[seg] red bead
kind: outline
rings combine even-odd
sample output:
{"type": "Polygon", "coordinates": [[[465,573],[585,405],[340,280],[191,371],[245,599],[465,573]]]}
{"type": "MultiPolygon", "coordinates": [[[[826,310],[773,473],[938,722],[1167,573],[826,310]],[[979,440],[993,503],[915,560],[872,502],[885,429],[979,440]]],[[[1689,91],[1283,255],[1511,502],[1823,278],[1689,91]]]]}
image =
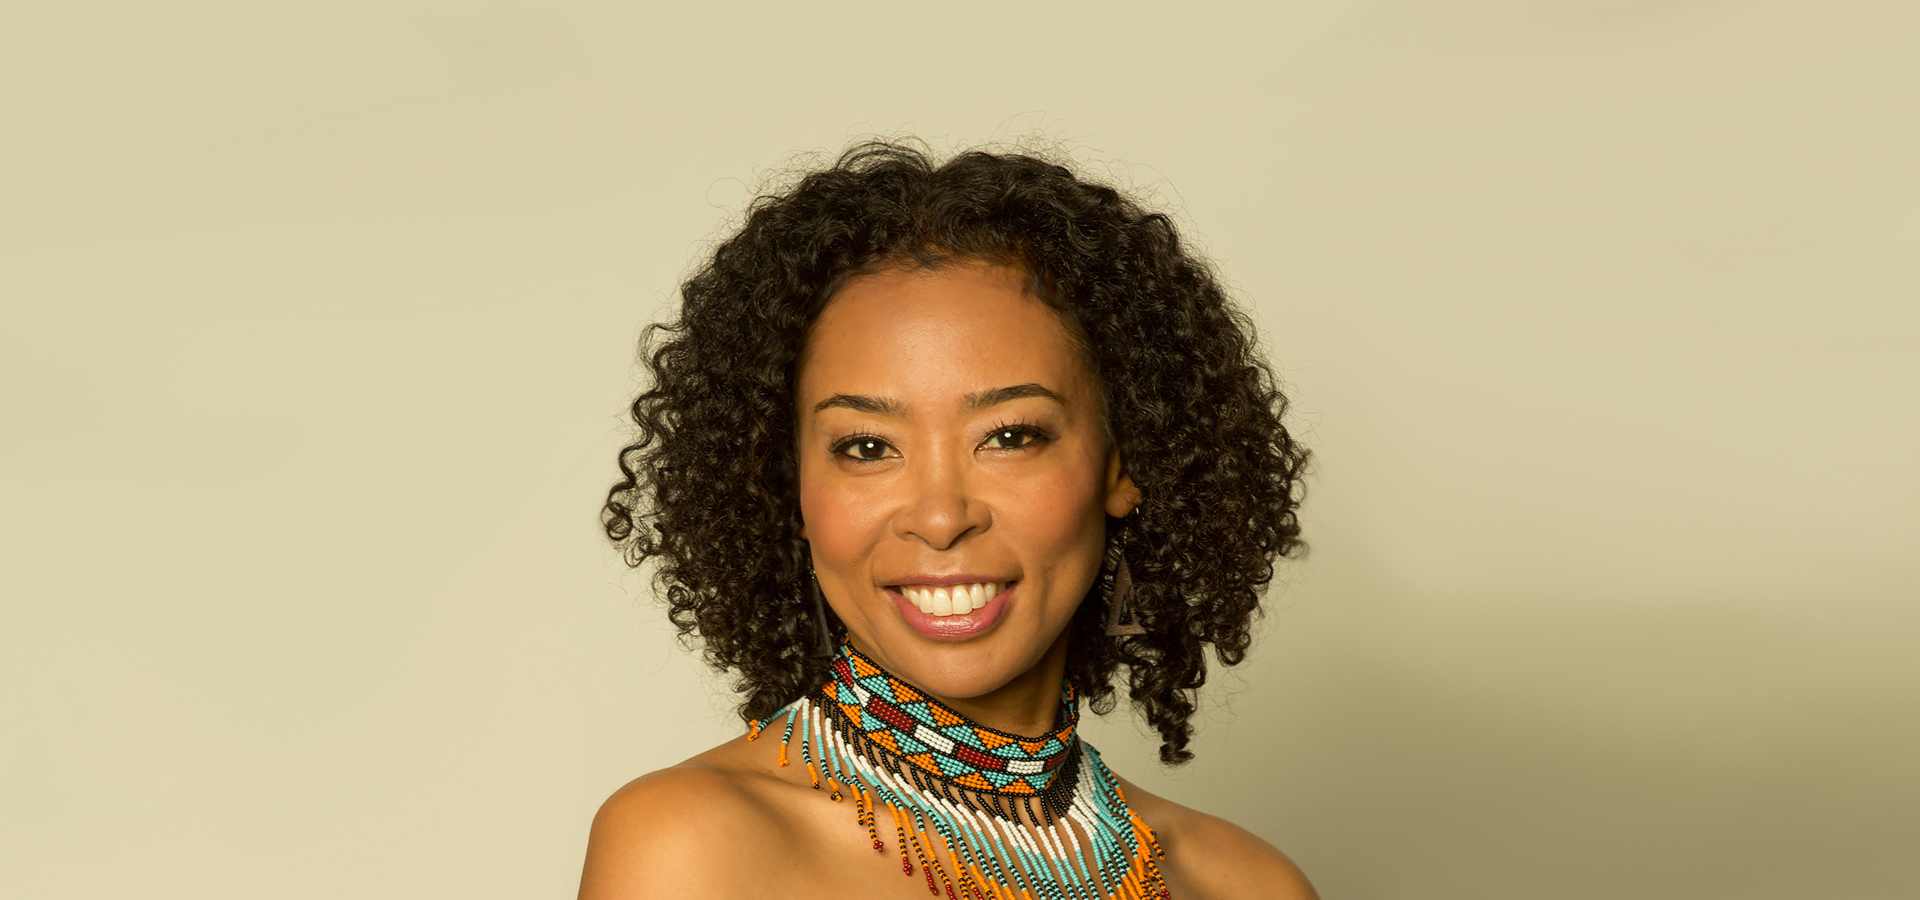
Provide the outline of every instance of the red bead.
{"type": "Polygon", "coordinates": [[[938,889],[935,884],[933,875],[930,869],[923,868],[930,894],[938,895],[938,889]]]}
{"type": "Polygon", "coordinates": [[[910,861],[903,856],[902,862],[903,870],[903,874],[911,875],[912,867],[910,861]]]}
{"type": "Polygon", "coordinates": [[[951,885],[947,885],[945,888],[947,897],[947,900],[958,900],[951,885]]]}
{"type": "Polygon", "coordinates": [[[883,851],[883,844],[881,840],[875,839],[873,842],[873,848],[877,851],[883,851]]]}

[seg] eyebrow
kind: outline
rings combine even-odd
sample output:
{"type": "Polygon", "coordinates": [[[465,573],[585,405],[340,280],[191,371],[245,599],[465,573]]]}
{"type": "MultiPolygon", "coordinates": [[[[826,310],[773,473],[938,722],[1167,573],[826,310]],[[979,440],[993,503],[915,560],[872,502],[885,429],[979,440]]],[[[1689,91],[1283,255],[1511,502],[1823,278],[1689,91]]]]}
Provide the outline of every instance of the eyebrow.
{"type": "Polygon", "coordinates": [[[1037,383],[1029,382],[965,395],[962,402],[962,410],[970,412],[986,408],[1016,399],[1031,398],[1047,398],[1063,406],[1067,405],[1063,398],[1053,391],[1037,383]]]}
{"type": "Polygon", "coordinates": [[[833,395],[818,403],[813,409],[816,414],[827,409],[836,407],[899,418],[906,415],[904,404],[895,399],[841,393],[833,395]]]}
{"type": "MultiPolygon", "coordinates": [[[[975,411],[1018,399],[1031,398],[1046,398],[1065,407],[1066,402],[1059,394],[1037,383],[1029,382],[970,393],[963,396],[961,406],[963,412],[975,411]]],[[[899,418],[907,415],[905,404],[897,399],[850,394],[836,394],[818,403],[814,408],[815,414],[830,408],[845,408],[863,412],[899,418]]]]}

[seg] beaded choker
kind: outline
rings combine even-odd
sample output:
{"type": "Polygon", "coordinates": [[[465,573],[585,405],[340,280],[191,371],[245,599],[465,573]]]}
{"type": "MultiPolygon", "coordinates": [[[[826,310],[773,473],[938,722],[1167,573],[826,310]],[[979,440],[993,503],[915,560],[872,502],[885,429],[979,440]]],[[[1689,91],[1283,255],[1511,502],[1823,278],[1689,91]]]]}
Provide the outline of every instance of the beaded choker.
{"type": "Polygon", "coordinates": [[[930,892],[954,900],[1160,900],[1170,897],[1158,868],[1163,856],[1151,830],[1129,808],[1118,784],[1093,747],[1076,736],[1078,705],[1071,683],[1063,682],[1057,729],[1038,738],[1015,735],[980,726],[889,673],[844,642],[832,665],[833,679],[771,716],[749,723],[749,741],[770,724],[785,717],[778,764],[789,765],[788,750],[798,732],[800,756],[816,789],[827,789],[836,803],[852,796],[857,821],[876,851],[886,853],[880,815],[889,816],[903,873],[912,876],[916,860],[930,892]]]}

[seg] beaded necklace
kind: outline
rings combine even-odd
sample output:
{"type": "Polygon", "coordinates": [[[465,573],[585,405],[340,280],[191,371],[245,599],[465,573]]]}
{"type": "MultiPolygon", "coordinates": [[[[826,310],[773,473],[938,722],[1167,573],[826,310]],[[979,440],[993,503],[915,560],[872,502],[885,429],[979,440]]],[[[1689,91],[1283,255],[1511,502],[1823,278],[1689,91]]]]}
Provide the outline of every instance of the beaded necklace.
{"type": "Polygon", "coordinates": [[[789,766],[788,750],[798,732],[800,757],[816,790],[825,786],[836,803],[851,793],[857,820],[877,852],[886,852],[881,821],[891,821],[903,873],[912,876],[916,859],[930,892],[954,900],[1162,900],[1170,897],[1158,867],[1163,855],[1152,832],[1129,807],[1119,785],[1094,748],[1076,736],[1078,700],[1070,683],[1063,681],[1057,729],[1036,739],[980,726],[889,673],[843,641],[827,682],[766,719],[750,721],[748,739],[753,741],[767,725],[785,717],[778,763],[789,766]],[[932,837],[937,833],[950,851],[943,862],[932,837]]]}

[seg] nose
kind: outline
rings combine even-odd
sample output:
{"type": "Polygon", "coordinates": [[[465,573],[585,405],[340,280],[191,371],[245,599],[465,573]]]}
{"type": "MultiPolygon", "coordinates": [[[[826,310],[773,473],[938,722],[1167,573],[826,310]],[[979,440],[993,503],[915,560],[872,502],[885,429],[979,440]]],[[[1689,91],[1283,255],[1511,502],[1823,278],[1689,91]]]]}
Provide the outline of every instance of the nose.
{"type": "Polygon", "coordinates": [[[936,550],[947,550],[966,536],[986,529],[991,519],[987,505],[970,490],[965,474],[960,467],[940,461],[929,461],[928,465],[920,467],[906,480],[910,494],[894,519],[894,531],[897,537],[917,540],[936,550]]]}

